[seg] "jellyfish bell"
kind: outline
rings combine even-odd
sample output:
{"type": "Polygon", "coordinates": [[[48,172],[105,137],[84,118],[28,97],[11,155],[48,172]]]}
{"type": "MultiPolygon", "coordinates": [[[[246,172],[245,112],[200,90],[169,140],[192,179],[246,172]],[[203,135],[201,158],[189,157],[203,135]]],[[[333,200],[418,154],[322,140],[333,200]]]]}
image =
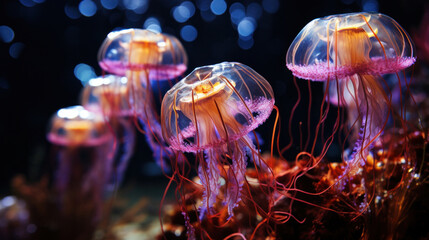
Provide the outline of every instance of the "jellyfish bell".
{"type": "Polygon", "coordinates": [[[183,152],[192,152],[197,154],[198,168],[198,174],[204,190],[202,203],[200,209],[200,218],[204,217],[206,213],[213,214],[211,210],[220,198],[221,176],[225,179],[226,192],[222,200],[222,205],[227,206],[228,217],[233,217],[233,210],[241,199],[241,190],[245,180],[245,174],[248,158],[254,162],[255,167],[265,165],[248,134],[265,121],[269,117],[274,105],[274,96],[272,88],[263,77],[244,64],[232,62],[225,62],[218,64],[196,68],[196,69],[170,89],[164,97],[161,110],[161,121],[164,139],[175,150],[183,152]]]}
{"type": "Polygon", "coordinates": [[[139,99],[131,98],[129,89],[127,86],[128,80],[125,76],[107,75],[106,76],[90,79],[81,94],[81,103],[84,107],[84,108],[94,112],[98,112],[103,115],[109,117],[128,117],[133,116],[132,107],[132,103],[129,99],[133,99],[136,101],[144,101],[144,99],[139,99]]]}
{"type": "Polygon", "coordinates": [[[91,112],[85,109],[81,106],[74,106],[72,107],[64,108],[57,111],[57,112],[52,118],[49,132],[47,137],[50,142],[54,144],[66,146],[97,146],[104,143],[112,141],[112,136],[108,129],[102,116],[91,112]]]}
{"type": "Polygon", "coordinates": [[[317,81],[324,81],[337,78],[340,79],[356,74],[379,75],[396,72],[411,66],[415,62],[414,47],[410,37],[400,25],[393,19],[385,15],[378,13],[363,13],[355,13],[335,15],[316,19],[312,21],[304,27],[294,40],[288,50],[286,59],[288,68],[299,78],[317,81]]]}
{"type": "Polygon", "coordinates": [[[166,34],[156,33],[149,30],[137,29],[123,29],[125,30],[116,31],[109,33],[101,47],[98,54],[98,58],[101,68],[107,72],[117,75],[124,76],[129,71],[139,72],[144,70],[149,72],[148,80],[164,80],[173,79],[183,74],[187,67],[187,55],[181,43],[173,36],[166,34]]]}
{"type": "Polygon", "coordinates": [[[269,117],[274,105],[274,95],[271,87],[265,79],[249,67],[240,63],[225,62],[218,64],[197,68],[185,78],[170,89],[164,97],[161,110],[164,139],[170,144],[173,149],[186,152],[194,152],[226,143],[243,137],[263,123],[269,117]]]}

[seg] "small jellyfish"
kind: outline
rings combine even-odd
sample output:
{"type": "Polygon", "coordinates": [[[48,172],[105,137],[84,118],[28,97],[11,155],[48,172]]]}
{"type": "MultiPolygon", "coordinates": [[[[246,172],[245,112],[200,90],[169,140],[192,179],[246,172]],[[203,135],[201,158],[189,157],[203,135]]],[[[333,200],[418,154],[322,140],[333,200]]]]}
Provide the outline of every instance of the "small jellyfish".
{"type": "Polygon", "coordinates": [[[376,13],[351,13],[347,14],[335,15],[313,20],[302,29],[289,48],[286,56],[287,66],[292,72],[294,76],[304,79],[326,82],[325,95],[329,102],[341,106],[346,106],[348,113],[348,138],[351,144],[355,144],[352,152],[349,157],[349,169],[352,175],[357,172],[360,164],[364,164],[372,145],[387,126],[390,115],[399,120],[401,127],[405,127],[403,112],[399,114],[392,108],[387,85],[381,75],[391,73],[396,73],[412,65],[415,61],[413,46],[411,39],[401,26],[391,18],[385,15],[376,13]]]}
{"type": "Polygon", "coordinates": [[[203,198],[200,209],[200,219],[207,215],[212,215],[215,204],[220,200],[222,205],[227,207],[228,216],[233,217],[233,210],[241,200],[241,192],[243,184],[247,184],[245,177],[247,160],[253,161],[254,166],[263,170],[267,166],[248,134],[265,121],[270,115],[274,105],[274,95],[270,84],[260,75],[252,69],[240,63],[226,62],[197,68],[168,91],[163,100],[161,111],[161,120],[164,138],[171,148],[177,151],[195,153],[198,164],[198,175],[204,189],[203,198]],[[225,193],[221,196],[220,192],[221,184],[221,178],[225,179],[225,193]]]}
{"type": "Polygon", "coordinates": [[[103,115],[113,131],[115,135],[115,154],[113,166],[114,174],[111,179],[110,184],[112,189],[121,183],[123,178],[123,174],[134,151],[134,147],[136,139],[133,121],[134,116],[130,105],[129,96],[129,90],[127,86],[127,78],[113,75],[105,75],[107,76],[90,79],[84,88],[81,95],[81,105],[90,111],[103,115]]]}
{"type": "Polygon", "coordinates": [[[33,234],[35,230],[36,226],[30,222],[30,215],[29,208],[25,201],[18,198],[14,196],[6,196],[0,199],[0,239],[30,239],[35,236],[33,234]]]}
{"type": "MultiPolygon", "coordinates": [[[[130,104],[135,116],[139,118],[144,127],[148,143],[156,155],[157,154],[162,155],[163,151],[168,151],[164,146],[159,120],[159,116],[154,97],[152,84],[161,81],[174,79],[183,74],[187,67],[187,55],[181,43],[174,37],[167,34],[156,33],[148,30],[136,29],[127,29],[119,31],[110,32],[99,50],[98,57],[99,64],[104,71],[120,76],[126,76],[128,80],[127,84],[130,92],[130,104]]],[[[157,158],[158,163],[162,164],[162,159],[157,158]]],[[[168,152],[164,152],[164,156],[168,155],[168,152]]]]}
{"type": "Polygon", "coordinates": [[[86,239],[81,236],[88,236],[88,232],[94,231],[102,216],[103,210],[103,198],[108,180],[111,174],[113,154],[114,137],[102,116],[91,112],[85,109],[80,105],[61,109],[52,117],[47,136],[47,138],[52,145],[52,151],[54,163],[54,171],[53,180],[55,190],[58,194],[59,213],[60,217],[58,220],[60,226],[67,226],[62,233],[61,239],[86,239]]]}

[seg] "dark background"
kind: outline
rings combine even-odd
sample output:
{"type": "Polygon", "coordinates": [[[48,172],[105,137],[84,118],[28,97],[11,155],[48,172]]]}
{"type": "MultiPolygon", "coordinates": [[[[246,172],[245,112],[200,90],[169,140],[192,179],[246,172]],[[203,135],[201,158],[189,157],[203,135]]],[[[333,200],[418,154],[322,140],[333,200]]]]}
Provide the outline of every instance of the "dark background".
{"type": "MultiPolygon", "coordinates": [[[[97,7],[96,13],[89,18],[78,13],[79,1],[39,0],[2,0],[0,4],[0,24],[10,27],[14,32],[14,38],[10,42],[0,41],[0,173],[0,198],[8,193],[11,178],[18,173],[24,174],[32,181],[37,180],[46,165],[49,146],[45,136],[50,116],[60,108],[79,104],[79,94],[83,84],[75,77],[74,70],[77,64],[84,63],[93,67],[95,74],[100,75],[101,71],[97,63],[97,52],[106,35],[115,28],[142,28],[147,17],[155,17],[159,20],[162,32],[174,35],[182,42],[187,52],[189,60],[187,75],[195,67],[227,61],[237,61],[252,67],[269,81],[273,86],[276,98],[276,104],[279,108],[283,128],[287,125],[291,109],[297,98],[296,90],[292,83],[292,76],[285,66],[285,57],[289,45],[301,29],[314,18],[341,13],[362,11],[368,8],[368,0],[329,0],[320,1],[312,0],[288,1],[278,0],[279,6],[277,11],[270,13],[261,8],[261,16],[256,20],[257,26],[253,34],[254,45],[249,49],[242,49],[237,43],[239,35],[231,20],[229,8],[234,2],[239,2],[246,6],[255,2],[262,6],[262,1],[226,1],[228,8],[224,14],[217,16],[210,22],[204,20],[198,7],[204,0],[195,1],[195,14],[184,23],[179,23],[173,18],[172,9],[183,1],[171,0],[144,0],[147,8],[141,15],[126,8],[128,0],[120,0],[116,8],[110,10],[103,8],[100,0],[93,0],[97,7]],[[185,42],[180,36],[181,27],[188,24],[194,25],[198,32],[197,38],[191,42],[185,42]],[[72,19],[65,14],[65,6],[77,12],[76,19],[72,19]]],[[[411,34],[419,26],[425,9],[424,0],[369,0],[376,4],[374,9],[393,18],[411,34]]],[[[128,178],[145,181],[151,173],[151,153],[140,136],[135,156],[131,163],[134,167],[127,173],[128,178]]],[[[301,120],[305,121],[308,93],[307,84],[303,80],[300,85],[304,98],[294,118],[294,123],[301,120]]],[[[266,143],[261,147],[267,151],[273,122],[272,116],[265,125],[259,130],[266,143]]],[[[321,99],[321,85],[312,84],[314,107],[314,117],[321,99]]],[[[286,127],[282,129],[281,147],[288,143],[286,127]]]]}

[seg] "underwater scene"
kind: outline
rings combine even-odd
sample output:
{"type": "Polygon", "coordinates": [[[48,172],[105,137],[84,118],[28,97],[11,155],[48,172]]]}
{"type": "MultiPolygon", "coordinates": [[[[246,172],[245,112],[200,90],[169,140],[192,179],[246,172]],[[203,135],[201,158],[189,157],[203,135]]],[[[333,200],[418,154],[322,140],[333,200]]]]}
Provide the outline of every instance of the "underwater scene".
{"type": "Polygon", "coordinates": [[[429,3],[422,0],[325,0],[321,1],[241,0],[90,0],[68,1],[36,0],[4,0],[0,6],[0,97],[3,111],[0,117],[1,148],[0,187],[0,240],[50,240],[223,239],[227,240],[318,239],[429,239],[429,154],[426,150],[429,139],[429,3]]]}

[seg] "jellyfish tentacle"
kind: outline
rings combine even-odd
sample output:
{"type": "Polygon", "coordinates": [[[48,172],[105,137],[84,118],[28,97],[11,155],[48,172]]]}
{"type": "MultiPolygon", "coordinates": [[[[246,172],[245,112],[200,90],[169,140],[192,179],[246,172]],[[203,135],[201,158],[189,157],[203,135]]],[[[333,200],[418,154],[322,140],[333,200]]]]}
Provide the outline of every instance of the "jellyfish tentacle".
{"type": "Polygon", "coordinates": [[[110,121],[113,126],[113,129],[117,143],[117,146],[115,150],[115,154],[113,166],[114,170],[114,176],[112,176],[111,184],[114,185],[117,183],[121,183],[123,179],[123,175],[128,165],[128,162],[134,152],[135,143],[136,139],[135,133],[132,126],[128,120],[122,118],[116,119],[111,118],[110,121]]]}
{"type": "Polygon", "coordinates": [[[169,167],[168,166],[168,162],[171,156],[173,156],[173,153],[171,149],[167,147],[162,144],[164,142],[159,140],[159,137],[157,137],[153,134],[157,134],[157,136],[161,136],[156,132],[160,132],[155,129],[161,129],[160,125],[155,125],[157,124],[151,125],[143,124],[144,128],[144,131],[148,134],[144,134],[147,142],[153,153],[153,157],[158,166],[159,166],[165,171],[170,171],[169,167]]]}
{"type": "Polygon", "coordinates": [[[154,103],[153,94],[152,96],[151,91],[149,80],[149,75],[148,71],[142,71],[145,77],[138,82],[144,83],[146,92],[145,95],[148,100],[144,105],[140,107],[142,110],[138,117],[140,121],[143,126],[144,131],[146,132],[145,137],[148,144],[152,151],[154,159],[158,166],[160,166],[163,171],[170,171],[169,167],[168,162],[173,155],[171,149],[167,148],[165,142],[162,137],[162,128],[153,103],[154,103]]]}
{"type": "Polygon", "coordinates": [[[216,203],[217,198],[219,194],[219,190],[221,185],[220,182],[220,171],[216,164],[218,158],[218,154],[213,149],[209,149],[204,151],[205,161],[200,163],[198,170],[198,175],[200,179],[202,185],[204,189],[203,193],[202,204],[200,208],[200,221],[204,218],[205,214],[213,215],[213,208],[216,203]]]}

